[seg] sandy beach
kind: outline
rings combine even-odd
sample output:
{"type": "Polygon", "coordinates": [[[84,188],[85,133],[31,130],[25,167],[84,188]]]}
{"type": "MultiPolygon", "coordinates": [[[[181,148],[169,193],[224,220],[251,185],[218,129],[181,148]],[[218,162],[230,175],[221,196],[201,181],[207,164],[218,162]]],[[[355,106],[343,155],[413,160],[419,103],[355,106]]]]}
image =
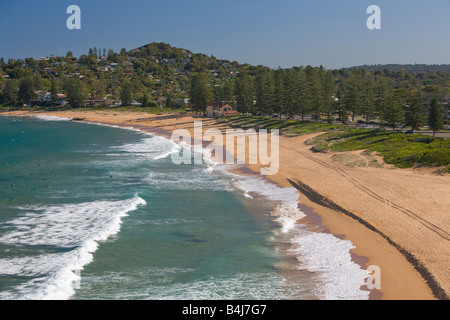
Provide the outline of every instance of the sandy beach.
{"type": "MultiPolygon", "coordinates": [[[[351,241],[356,248],[351,251],[357,261],[365,267],[372,265],[380,266],[381,274],[381,290],[370,295],[372,299],[400,300],[433,299],[447,299],[450,295],[450,245],[450,175],[437,175],[426,169],[399,169],[383,163],[381,159],[377,159],[378,166],[363,165],[357,166],[351,164],[356,160],[369,163],[370,159],[359,152],[334,154],[330,153],[313,153],[306,141],[318,134],[310,134],[296,137],[280,136],[280,166],[278,174],[266,177],[283,187],[296,187],[299,191],[299,205],[311,209],[306,218],[298,222],[307,224],[351,241]]],[[[171,132],[176,129],[186,129],[192,133],[194,128],[194,121],[202,120],[204,130],[211,128],[226,129],[225,125],[217,124],[215,120],[188,116],[177,117],[159,116],[136,112],[70,110],[68,111],[40,112],[26,111],[4,112],[0,115],[35,115],[39,114],[69,118],[78,118],[83,121],[132,127],[145,131],[170,137],[171,132]]],[[[248,168],[259,175],[259,165],[249,165],[248,168]]],[[[234,155],[234,148],[226,149],[234,155]]]]}

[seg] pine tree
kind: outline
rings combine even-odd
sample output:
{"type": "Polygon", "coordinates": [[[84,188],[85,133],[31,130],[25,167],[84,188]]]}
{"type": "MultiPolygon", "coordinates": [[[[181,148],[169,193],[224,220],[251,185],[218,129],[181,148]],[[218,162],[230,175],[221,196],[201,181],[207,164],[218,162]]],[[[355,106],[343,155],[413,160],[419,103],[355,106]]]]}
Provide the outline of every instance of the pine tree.
{"type": "Polygon", "coordinates": [[[426,120],[424,112],[425,111],[422,98],[418,92],[414,92],[416,93],[411,94],[407,108],[406,123],[407,126],[411,126],[412,131],[417,130],[424,125],[426,120]]]}
{"type": "Polygon", "coordinates": [[[254,102],[254,87],[252,78],[249,76],[248,72],[244,71],[238,74],[236,81],[235,91],[236,95],[236,101],[238,105],[238,108],[241,113],[255,113],[254,102]]]}
{"type": "Polygon", "coordinates": [[[283,105],[283,113],[288,115],[290,118],[296,114],[298,109],[298,106],[300,102],[299,93],[300,82],[299,71],[294,68],[286,71],[284,76],[283,105]]]}
{"type": "Polygon", "coordinates": [[[360,81],[359,89],[360,93],[360,112],[364,117],[367,123],[371,117],[375,114],[375,105],[374,101],[375,95],[374,86],[375,86],[373,77],[371,75],[363,74],[362,78],[360,81]]]}
{"type": "Polygon", "coordinates": [[[206,74],[202,73],[197,73],[192,76],[190,86],[190,94],[191,104],[194,110],[197,112],[201,111],[204,115],[206,112],[206,108],[209,102],[213,99],[211,89],[209,85],[209,80],[206,74]]]}
{"type": "Polygon", "coordinates": [[[285,101],[284,98],[285,94],[284,79],[285,75],[284,70],[280,69],[278,69],[274,71],[273,82],[274,86],[273,87],[273,99],[272,103],[273,107],[273,112],[277,114],[281,113],[284,109],[284,105],[285,101]]]}
{"type": "Polygon", "coordinates": [[[341,79],[339,82],[336,94],[337,102],[336,109],[337,107],[338,116],[338,120],[342,122],[343,124],[347,124],[348,120],[347,113],[345,106],[343,103],[343,98],[345,95],[345,89],[346,91],[345,84],[345,80],[341,79]]]}
{"type": "Polygon", "coordinates": [[[19,100],[24,104],[30,105],[33,100],[34,100],[36,96],[35,91],[35,84],[33,80],[30,76],[26,76],[28,77],[23,78],[19,81],[19,85],[18,96],[19,100]]]}
{"type": "Polygon", "coordinates": [[[428,120],[429,126],[430,128],[433,132],[433,137],[435,137],[436,132],[442,129],[443,127],[443,118],[440,106],[436,98],[433,98],[431,102],[429,111],[428,120]]]}
{"type": "Polygon", "coordinates": [[[83,82],[76,78],[71,78],[65,82],[64,87],[64,91],[66,92],[69,103],[71,106],[77,108],[82,106],[87,96],[87,90],[83,82]]]}
{"type": "Polygon", "coordinates": [[[307,77],[307,87],[308,89],[307,94],[307,98],[310,108],[313,113],[315,119],[320,121],[321,114],[323,110],[324,101],[323,98],[323,90],[321,80],[319,74],[319,69],[314,68],[308,65],[305,70],[307,77]]]}
{"type": "Polygon", "coordinates": [[[149,105],[148,95],[145,92],[142,99],[142,108],[147,108],[149,105]]]}
{"type": "Polygon", "coordinates": [[[223,101],[231,105],[234,105],[233,86],[232,81],[230,78],[228,81],[227,79],[222,89],[223,101]]]}
{"type": "Polygon", "coordinates": [[[125,81],[122,85],[120,96],[120,97],[122,101],[122,105],[125,106],[130,105],[130,104],[132,101],[132,87],[133,89],[131,82],[127,81],[125,81]]]}
{"type": "Polygon", "coordinates": [[[323,109],[327,115],[327,119],[328,123],[333,123],[333,114],[336,109],[336,102],[334,98],[335,93],[336,89],[334,80],[331,72],[325,71],[322,74],[322,80],[321,78],[322,83],[323,97],[323,109]]]}
{"type": "Polygon", "coordinates": [[[304,69],[300,68],[298,71],[297,78],[297,87],[293,90],[295,90],[295,96],[294,96],[296,103],[296,112],[301,115],[302,120],[304,120],[304,116],[310,111],[309,107],[308,92],[306,74],[304,69]]]}
{"type": "Polygon", "coordinates": [[[263,114],[271,114],[273,111],[273,87],[272,70],[264,68],[259,70],[255,78],[255,99],[256,101],[255,106],[257,111],[263,114]]]}
{"type": "Polygon", "coordinates": [[[385,109],[383,115],[383,120],[388,124],[386,125],[392,127],[394,131],[396,126],[404,121],[404,113],[402,105],[402,95],[397,91],[399,90],[395,90],[389,94],[389,95],[386,99],[385,109]]]}
{"type": "Polygon", "coordinates": [[[6,81],[6,82],[4,90],[3,89],[2,99],[4,103],[10,106],[16,106],[18,101],[18,81],[14,79],[10,79],[6,81]]]}

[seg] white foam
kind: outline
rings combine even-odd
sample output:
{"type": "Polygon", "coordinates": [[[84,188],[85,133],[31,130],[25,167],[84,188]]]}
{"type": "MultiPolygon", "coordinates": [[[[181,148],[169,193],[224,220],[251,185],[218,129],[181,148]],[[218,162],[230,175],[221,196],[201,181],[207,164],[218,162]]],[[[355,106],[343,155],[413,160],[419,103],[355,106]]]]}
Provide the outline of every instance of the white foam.
{"type": "Polygon", "coordinates": [[[161,287],[151,286],[148,292],[148,299],[167,300],[175,300],[179,299],[186,300],[243,300],[284,299],[292,298],[284,288],[279,275],[275,273],[240,273],[230,276],[212,276],[185,283],[179,283],[161,287]]]}
{"type": "Polygon", "coordinates": [[[70,121],[73,119],[64,117],[56,116],[38,115],[33,115],[33,117],[43,120],[50,121],[70,121]]]}
{"type": "Polygon", "coordinates": [[[298,191],[294,188],[283,188],[267,180],[263,177],[251,176],[240,176],[230,173],[228,173],[236,177],[232,180],[234,186],[243,192],[244,197],[253,198],[251,194],[258,194],[272,201],[280,203],[272,213],[275,216],[282,227],[281,231],[285,233],[294,228],[297,221],[305,217],[305,215],[298,207],[298,191]]]}
{"type": "Polygon", "coordinates": [[[133,155],[142,159],[150,159],[155,160],[162,159],[167,157],[171,154],[178,151],[180,148],[177,144],[165,138],[157,136],[144,137],[140,142],[126,144],[119,146],[112,147],[113,151],[124,152],[133,155]]]}
{"type": "Polygon", "coordinates": [[[298,221],[306,216],[298,207],[298,191],[294,188],[283,188],[267,180],[263,177],[253,176],[240,176],[230,173],[234,176],[232,180],[235,187],[244,192],[243,196],[248,197],[252,194],[258,194],[279,204],[272,213],[281,227],[281,232],[288,237],[292,246],[290,253],[295,255],[300,264],[298,268],[317,273],[318,282],[317,296],[322,299],[368,299],[369,292],[360,289],[365,283],[368,273],[352,260],[350,250],[354,247],[351,241],[339,239],[331,234],[309,232],[298,221]]]}
{"type": "Polygon", "coordinates": [[[183,282],[177,281],[177,276],[179,279],[180,274],[194,272],[197,270],[182,268],[150,268],[147,270],[134,270],[127,273],[109,273],[99,277],[93,277],[86,280],[87,283],[92,283],[92,285],[101,285],[105,283],[112,284],[100,293],[101,299],[111,299],[115,300],[119,299],[132,300],[137,299],[166,300],[229,300],[288,299],[293,297],[285,289],[286,284],[281,281],[281,276],[275,272],[271,273],[241,273],[230,275],[208,276],[198,277],[189,281],[183,282]],[[115,286],[120,286],[124,282],[128,283],[130,288],[120,291],[114,290],[115,286]]]}
{"type": "MultiPolygon", "coordinates": [[[[109,124],[83,121],[78,121],[87,124],[103,126],[137,132],[147,137],[137,143],[132,143],[117,147],[112,148],[119,151],[131,153],[137,156],[155,160],[162,159],[167,157],[174,152],[176,152],[181,148],[176,143],[163,137],[154,135],[150,133],[137,129],[131,126],[121,126],[109,124]]],[[[73,119],[56,116],[37,115],[33,117],[48,121],[70,121],[73,119]]]]}
{"type": "Polygon", "coordinates": [[[134,198],[118,201],[98,201],[85,203],[56,206],[31,206],[20,208],[29,211],[21,217],[8,221],[7,225],[14,229],[0,236],[0,243],[14,245],[53,246],[63,252],[41,254],[25,257],[4,259],[0,259],[0,274],[33,276],[34,279],[15,288],[14,292],[0,292],[0,298],[7,299],[29,299],[38,300],[67,299],[74,294],[74,285],[80,278],[79,273],[85,265],[91,262],[93,258],[93,253],[97,250],[98,242],[106,240],[119,232],[123,217],[127,216],[127,213],[146,203],[141,197],[135,196],[134,198]]]}
{"type": "Polygon", "coordinates": [[[318,287],[316,294],[322,299],[329,300],[367,300],[369,295],[369,291],[364,291],[359,288],[365,284],[365,279],[369,276],[368,272],[351,260],[350,250],[354,248],[353,244],[348,240],[342,240],[330,234],[324,233],[305,232],[293,238],[292,242],[297,246],[290,251],[297,255],[301,266],[309,271],[317,273],[317,278],[321,283],[318,287]]]}
{"type": "Polygon", "coordinates": [[[169,172],[150,172],[144,180],[146,183],[156,189],[169,190],[194,190],[217,191],[230,191],[234,190],[229,185],[227,179],[220,179],[220,177],[208,174],[200,167],[194,169],[169,172]]]}

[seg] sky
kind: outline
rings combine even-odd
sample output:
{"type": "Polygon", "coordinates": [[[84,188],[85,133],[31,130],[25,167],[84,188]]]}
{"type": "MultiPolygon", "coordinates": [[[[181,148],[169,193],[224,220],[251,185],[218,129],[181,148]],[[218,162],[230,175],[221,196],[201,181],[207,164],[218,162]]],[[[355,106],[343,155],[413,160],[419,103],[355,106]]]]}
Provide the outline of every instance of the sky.
{"type": "Polygon", "coordinates": [[[70,50],[77,58],[94,47],[118,50],[122,48],[129,50],[153,42],[162,42],[197,53],[212,54],[218,58],[274,68],[311,65],[334,69],[363,65],[398,63],[403,64],[450,64],[450,0],[276,0],[142,0],[88,0],[0,0],[0,57],[9,58],[43,57],[53,55],[63,56],[70,50]],[[78,5],[81,10],[81,30],[68,30],[66,23],[70,15],[65,12],[70,5],[78,5]],[[381,30],[368,30],[366,22],[371,15],[366,12],[369,5],[378,5],[381,10],[381,30]]]}

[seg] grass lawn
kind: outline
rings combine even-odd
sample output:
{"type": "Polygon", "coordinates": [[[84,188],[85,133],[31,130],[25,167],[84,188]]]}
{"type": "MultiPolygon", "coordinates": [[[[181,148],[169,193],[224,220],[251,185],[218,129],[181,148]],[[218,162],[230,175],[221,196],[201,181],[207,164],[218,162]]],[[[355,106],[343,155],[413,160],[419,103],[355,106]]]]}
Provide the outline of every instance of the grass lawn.
{"type": "Polygon", "coordinates": [[[239,115],[216,120],[222,123],[226,123],[233,127],[238,127],[244,129],[279,129],[281,134],[288,136],[293,136],[310,133],[321,132],[325,133],[310,140],[306,143],[313,145],[313,149],[318,152],[338,152],[358,150],[366,150],[370,153],[375,153],[383,156],[385,162],[401,168],[408,168],[418,166],[445,167],[443,171],[450,172],[450,140],[438,138],[420,134],[405,134],[401,132],[391,132],[380,129],[356,129],[341,125],[334,125],[318,122],[300,121],[244,116],[239,115]]]}

